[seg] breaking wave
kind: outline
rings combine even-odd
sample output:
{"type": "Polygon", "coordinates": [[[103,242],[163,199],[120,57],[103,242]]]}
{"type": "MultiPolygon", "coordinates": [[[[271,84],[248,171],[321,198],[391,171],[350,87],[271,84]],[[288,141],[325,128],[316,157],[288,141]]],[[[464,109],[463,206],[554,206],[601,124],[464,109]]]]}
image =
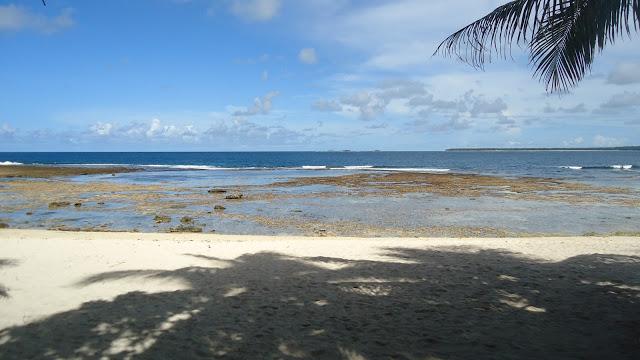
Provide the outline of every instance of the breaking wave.
{"type": "Polygon", "coordinates": [[[375,168],[373,170],[383,171],[387,171],[408,172],[430,172],[428,173],[435,172],[437,173],[442,172],[447,172],[451,171],[451,169],[441,168],[375,168]]]}
{"type": "Polygon", "coordinates": [[[576,170],[589,169],[610,169],[625,170],[629,170],[633,168],[634,166],[630,164],[613,164],[615,165],[601,166],[559,166],[559,168],[566,169],[576,170]]]}
{"type": "Polygon", "coordinates": [[[147,168],[161,168],[166,169],[189,170],[227,170],[246,169],[250,168],[229,168],[213,166],[201,165],[166,165],[160,164],[158,165],[142,165],[142,167],[147,168]]]}

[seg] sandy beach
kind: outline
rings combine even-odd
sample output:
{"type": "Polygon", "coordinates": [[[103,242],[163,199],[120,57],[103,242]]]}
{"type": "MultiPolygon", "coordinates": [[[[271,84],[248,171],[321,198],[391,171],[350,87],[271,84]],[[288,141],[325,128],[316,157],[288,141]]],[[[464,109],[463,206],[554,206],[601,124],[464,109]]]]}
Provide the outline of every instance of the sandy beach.
{"type": "Polygon", "coordinates": [[[633,237],[610,237],[462,239],[338,238],[243,236],[200,234],[83,233],[0,229],[0,359],[186,358],[293,358],[356,359],[543,358],[634,358],[640,344],[640,241],[633,237]]]}

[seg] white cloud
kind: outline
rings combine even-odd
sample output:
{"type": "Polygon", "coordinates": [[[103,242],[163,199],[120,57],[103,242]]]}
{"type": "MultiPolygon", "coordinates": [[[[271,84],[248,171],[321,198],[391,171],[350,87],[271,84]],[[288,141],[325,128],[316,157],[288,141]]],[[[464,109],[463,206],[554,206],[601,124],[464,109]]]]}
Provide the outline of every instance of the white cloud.
{"type": "Polygon", "coordinates": [[[5,31],[13,31],[32,30],[48,34],[56,32],[70,27],[74,25],[73,10],[69,8],[65,8],[58,16],[50,17],[32,12],[28,9],[10,4],[11,5],[0,6],[0,32],[5,31]]]}
{"type": "Polygon", "coordinates": [[[475,1],[461,0],[398,0],[383,2],[366,2],[367,6],[357,6],[336,11],[332,16],[324,16],[315,25],[316,36],[320,39],[328,39],[364,52],[369,57],[365,62],[365,66],[389,70],[395,70],[417,65],[425,66],[431,57],[439,42],[449,34],[466,24],[484,15],[503,2],[499,0],[479,0],[475,1]]]}
{"type": "Polygon", "coordinates": [[[362,91],[341,98],[340,101],[342,104],[355,109],[359,112],[360,118],[363,120],[371,120],[384,113],[385,109],[388,104],[387,100],[377,95],[379,94],[372,92],[362,91]]]}
{"type": "Polygon", "coordinates": [[[315,101],[312,106],[313,109],[318,111],[333,112],[337,112],[342,110],[343,109],[341,105],[337,101],[333,100],[328,100],[320,99],[322,100],[315,101]]]}
{"type": "Polygon", "coordinates": [[[180,138],[184,140],[194,139],[197,138],[197,133],[192,125],[179,126],[175,125],[163,125],[161,121],[157,118],[152,120],[150,125],[145,134],[147,138],[155,139],[156,138],[180,138]]]}
{"type": "Polygon", "coordinates": [[[371,120],[385,112],[389,108],[399,113],[407,113],[405,103],[402,103],[415,96],[425,95],[426,91],[423,83],[417,81],[401,79],[388,79],[372,89],[362,90],[345,95],[340,98],[340,103],[344,105],[343,110],[357,111],[361,120],[371,120]]]}
{"type": "Polygon", "coordinates": [[[472,106],[470,111],[473,116],[484,114],[501,114],[507,109],[507,105],[502,98],[497,98],[493,100],[487,100],[481,97],[475,99],[472,106]]]}
{"type": "Polygon", "coordinates": [[[0,137],[4,136],[3,131],[9,131],[8,136],[17,139],[16,143],[31,143],[36,142],[40,144],[72,144],[82,146],[89,146],[89,150],[101,144],[122,144],[144,150],[146,145],[159,144],[191,144],[198,143],[202,136],[202,132],[192,125],[179,124],[173,123],[166,124],[155,118],[147,122],[135,122],[122,124],[107,122],[97,122],[89,126],[84,130],[60,130],[42,129],[26,132],[19,132],[7,125],[0,128],[0,137]]]}
{"type": "Polygon", "coordinates": [[[584,144],[584,138],[582,137],[577,137],[572,139],[563,141],[563,146],[568,147],[584,144]]]}
{"type": "Polygon", "coordinates": [[[114,127],[110,129],[110,138],[117,140],[120,138],[125,137],[138,141],[143,141],[143,139],[154,140],[176,140],[186,142],[197,142],[199,139],[199,135],[193,125],[177,125],[171,124],[165,125],[158,119],[154,117],[149,124],[139,123],[134,123],[124,127],[118,128],[114,127]]]}
{"type": "Polygon", "coordinates": [[[420,41],[414,41],[416,42],[404,44],[404,46],[390,46],[387,48],[381,50],[366,61],[364,65],[368,67],[376,68],[386,70],[396,70],[406,68],[417,65],[427,66],[427,62],[431,58],[435,47],[420,41]]]}
{"type": "Polygon", "coordinates": [[[635,92],[631,92],[625,91],[626,92],[616,94],[612,96],[609,100],[604,103],[602,103],[600,107],[603,109],[624,109],[633,107],[640,106],[640,93],[635,92]]]}
{"type": "Polygon", "coordinates": [[[230,6],[230,11],[235,15],[246,21],[250,21],[261,22],[270,20],[277,15],[281,7],[281,0],[232,0],[230,6]]]}
{"type": "Polygon", "coordinates": [[[587,109],[584,103],[580,103],[574,106],[564,107],[556,107],[558,108],[553,107],[548,104],[544,107],[542,111],[545,113],[565,113],[570,114],[583,113],[587,112],[587,109]]]}
{"type": "Polygon", "coordinates": [[[149,128],[146,132],[146,136],[150,138],[152,138],[164,133],[170,129],[164,129],[166,128],[161,125],[161,123],[159,119],[153,119],[149,128]]]}
{"type": "Polygon", "coordinates": [[[273,105],[272,100],[279,95],[279,91],[272,91],[261,97],[256,97],[252,106],[247,108],[244,110],[238,110],[233,112],[233,116],[252,116],[260,114],[267,115],[271,110],[273,105]]]}
{"type": "Polygon", "coordinates": [[[640,62],[626,62],[617,64],[615,68],[612,70],[607,79],[607,83],[611,84],[620,85],[624,85],[640,83],[640,62]]]}
{"type": "Polygon", "coordinates": [[[397,79],[387,79],[380,84],[379,88],[383,89],[381,97],[388,100],[410,98],[414,96],[418,96],[425,95],[426,93],[425,85],[421,82],[413,80],[397,79]]]}
{"type": "Polygon", "coordinates": [[[431,119],[427,111],[420,111],[412,121],[407,122],[404,124],[409,133],[445,132],[449,132],[453,130],[465,130],[470,128],[473,124],[470,119],[458,116],[454,116],[449,119],[444,121],[431,119]]]}
{"type": "Polygon", "coordinates": [[[298,57],[301,62],[305,64],[314,64],[318,62],[316,52],[314,48],[304,48],[299,51],[298,57]]]}
{"type": "Polygon", "coordinates": [[[596,146],[601,146],[605,147],[610,146],[619,146],[624,144],[625,140],[612,137],[609,137],[601,135],[596,135],[593,140],[593,144],[596,146]]]}
{"type": "Polygon", "coordinates": [[[374,124],[366,126],[367,129],[377,130],[378,129],[384,129],[388,128],[389,125],[386,123],[381,123],[377,124],[374,124]]]}
{"type": "Polygon", "coordinates": [[[259,125],[241,118],[235,118],[229,121],[221,120],[217,122],[208,129],[204,131],[204,135],[209,139],[228,144],[238,145],[239,144],[257,146],[255,145],[275,144],[279,145],[292,144],[300,144],[308,142],[309,138],[301,132],[293,130],[277,125],[259,125]]]}
{"type": "Polygon", "coordinates": [[[105,123],[99,122],[89,127],[91,128],[90,129],[91,133],[100,136],[108,136],[110,135],[113,128],[113,125],[110,123],[105,123]]]}
{"type": "Polygon", "coordinates": [[[261,80],[263,81],[267,81],[269,78],[269,74],[267,70],[263,70],[263,71],[261,75],[261,80]]]}
{"type": "Polygon", "coordinates": [[[421,132],[436,131],[465,130],[477,124],[503,132],[515,133],[521,130],[514,119],[504,98],[500,97],[490,97],[475,93],[472,89],[455,97],[436,99],[434,95],[428,92],[425,83],[416,80],[392,79],[381,82],[377,87],[347,93],[339,98],[339,102],[335,100],[321,100],[313,104],[314,109],[328,111],[341,111],[338,105],[342,105],[342,114],[357,113],[361,120],[372,120],[386,113],[405,118],[409,117],[415,119],[404,124],[421,132]]]}
{"type": "Polygon", "coordinates": [[[13,127],[6,123],[3,123],[1,127],[0,128],[0,137],[10,137],[14,135],[16,131],[13,127]]]}
{"type": "MultiPolygon", "coordinates": [[[[84,146],[90,144],[120,144],[127,146],[156,148],[161,145],[182,146],[189,146],[212,145],[220,149],[231,148],[235,149],[248,148],[255,146],[269,146],[278,147],[286,145],[307,145],[313,141],[313,133],[306,136],[303,132],[278,125],[265,125],[253,123],[242,117],[235,117],[230,119],[217,118],[211,126],[211,118],[197,126],[189,124],[167,123],[155,118],[147,122],[136,122],[124,124],[108,123],[96,123],[90,126],[87,131],[59,131],[45,130],[28,134],[28,138],[51,142],[66,143],[71,143],[84,146]]],[[[9,129],[11,134],[16,131],[7,125],[0,127],[0,138],[4,131],[9,129]]]]}
{"type": "Polygon", "coordinates": [[[411,98],[407,104],[408,106],[413,107],[419,107],[426,106],[430,105],[434,103],[434,97],[432,94],[428,94],[424,96],[418,96],[411,98]]]}
{"type": "Polygon", "coordinates": [[[446,121],[432,126],[431,130],[435,132],[442,132],[454,130],[465,130],[471,128],[473,124],[471,120],[467,118],[454,117],[446,121]]]}

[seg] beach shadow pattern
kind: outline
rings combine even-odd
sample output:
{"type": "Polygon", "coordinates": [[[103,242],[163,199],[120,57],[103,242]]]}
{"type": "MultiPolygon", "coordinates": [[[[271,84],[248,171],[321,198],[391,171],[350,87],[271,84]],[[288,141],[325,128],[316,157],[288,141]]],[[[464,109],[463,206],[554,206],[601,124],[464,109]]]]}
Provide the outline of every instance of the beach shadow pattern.
{"type": "Polygon", "coordinates": [[[198,256],[212,263],[211,267],[189,267],[171,271],[153,270],[108,272],[90,276],[75,286],[84,287],[122,279],[151,278],[181,280],[189,284],[190,289],[160,293],[129,292],[112,300],[87,302],[77,309],[52,315],[42,320],[0,331],[0,359],[194,359],[217,358],[242,359],[380,359],[611,358],[637,358],[640,348],[640,257],[612,255],[582,255],[559,262],[545,262],[502,251],[457,247],[424,250],[397,248],[386,249],[389,261],[359,261],[324,257],[300,258],[269,252],[245,255],[232,261],[198,256]]]}
{"type": "MultiPolygon", "coordinates": [[[[13,259],[0,259],[0,269],[4,267],[14,266],[19,265],[17,261],[13,259]]],[[[0,299],[9,297],[9,289],[5,286],[2,284],[0,284],[0,299]]]]}

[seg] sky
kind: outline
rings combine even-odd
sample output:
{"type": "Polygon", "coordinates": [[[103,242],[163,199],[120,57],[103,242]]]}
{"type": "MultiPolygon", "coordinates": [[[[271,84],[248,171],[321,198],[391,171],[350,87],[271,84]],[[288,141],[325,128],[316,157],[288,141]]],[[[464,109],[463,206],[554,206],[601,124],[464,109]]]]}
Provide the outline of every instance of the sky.
{"type": "Polygon", "coordinates": [[[596,59],[591,73],[578,87],[565,94],[549,94],[533,75],[525,51],[515,48],[511,59],[497,59],[481,72],[453,59],[432,55],[438,44],[449,34],[506,2],[491,0],[127,0],[92,1],[48,0],[46,8],[39,0],[0,0],[0,151],[291,151],[360,150],[440,150],[451,147],[574,147],[640,145],[640,39],[637,34],[606,48],[596,59]]]}

